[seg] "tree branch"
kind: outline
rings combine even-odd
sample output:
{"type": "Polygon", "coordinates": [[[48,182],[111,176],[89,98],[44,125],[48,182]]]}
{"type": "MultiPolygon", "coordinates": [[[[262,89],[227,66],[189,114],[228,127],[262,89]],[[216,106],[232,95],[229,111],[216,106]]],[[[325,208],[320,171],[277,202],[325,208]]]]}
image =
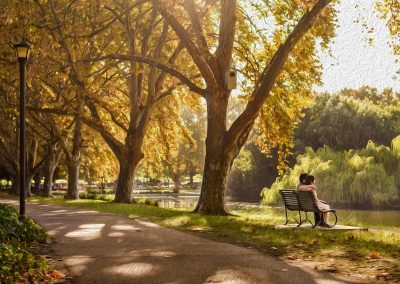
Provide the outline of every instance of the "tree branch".
{"type": "Polygon", "coordinates": [[[225,136],[225,142],[228,147],[232,147],[237,142],[239,138],[246,134],[245,131],[250,126],[252,126],[263,104],[270,94],[270,92],[273,87],[278,76],[282,70],[286,61],[290,53],[301,38],[312,26],[318,16],[322,11],[332,0],[319,0],[313,7],[313,8],[304,15],[282,45],[278,49],[268,64],[263,71],[253,92],[251,98],[242,114],[235,120],[228,131],[225,136]]]}
{"type": "Polygon", "coordinates": [[[191,56],[193,60],[199,69],[203,76],[205,80],[208,87],[212,87],[217,86],[217,81],[211,68],[206,59],[207,56],[200,50],[196,46],[191,39],[192,38],[188,31],[184,28],[175,16],[168,12],[160,0],[153,0],[154,5],[158,8],[163,16],[167,21],[181,40],[191,56]]]}
{"type": "Polygon", "coordinates": [[[220,76],[224,76],[225,72],[229,70],[231,63],[234,39],[235,35],[236,25],[236,0],[222,0],[221,3],[221,12],[220,10],[221,17],[219,29],[219,43],[216,52],[216,60],[220,74],[220,76]]]}
{"type": "Polygon", "coordinates": [[[128,55],[110,54],[110,55],[94,58],[86,58],[81,60],[88,61],[100,61],[108,59],[113,59],[123,61],[135,61],[147,64],[159,69],[178,79],[184,83],[190,90],[204,97],[206,94],[206,90],[199,87],[195,84],[188,78],[184,75],[175,69],[169,66],[159,62],[153,59],[137,55],[130,56],[128,55]]]}

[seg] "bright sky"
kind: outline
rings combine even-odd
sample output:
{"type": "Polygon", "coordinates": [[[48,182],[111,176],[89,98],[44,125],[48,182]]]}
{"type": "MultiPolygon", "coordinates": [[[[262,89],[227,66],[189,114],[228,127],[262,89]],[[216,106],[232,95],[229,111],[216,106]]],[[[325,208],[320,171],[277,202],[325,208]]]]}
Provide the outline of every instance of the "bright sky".
{"type": "Polygon", "coordinates": [[[396,91],[400,91],[400,74],[396,74],[400,69],[400,61],[396,63],[392,50],[387,43],[390,39],[388,30],[385,26],[385,21],[379,19],[377,14],[373,12],[373,6],[376,0],[342,0],[338,7],[338,22],[339,26],[336,31],[337,36],[331,44],[332,58],[325,50],[321,57],[324,70],[322,78],[325,86],[314,88],[319,91],[336,92],[346,87],[357,88],[363,85],[369,85],[377,88],[381,90],[386,87],[391,87],[396,91]],[[365,28],[361,27],[361,22],[357,24],[352,22],[360,17],[364,17],[368,26],[374,27],[375,31],[372,36],[375,44],[371,46],[366,43],[367,34],[365,28]],[[360,6],[355,8],[356,4],[360,6]]]}

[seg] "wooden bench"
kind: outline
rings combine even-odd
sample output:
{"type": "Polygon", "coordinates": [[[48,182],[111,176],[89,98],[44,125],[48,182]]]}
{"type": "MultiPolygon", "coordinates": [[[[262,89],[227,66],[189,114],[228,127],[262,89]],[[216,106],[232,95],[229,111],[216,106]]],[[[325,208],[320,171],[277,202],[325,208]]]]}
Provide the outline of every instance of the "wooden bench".
{"type": "Polygon", "coordinates": [[[317,201],[315,196],[311,190],[279,190],[285,205],[286,221],[285,226],[288,222],[288,217],[287,210],[294,211],[298,211],[299,217],[299,221],[295,219],[299,226],[308,221],[314,229],[318,225],[324,225],[330,228],[334,227],[337,223],[337,219],[336,210],[332,209],[325,211],[320,210],[317,205],[317,201]],[[335,219],[334,224],[329,224],[323,223],[323,217],[320,221],[313,224],[311,220],[308,217],[308,212],[318,213],[322,214],[327,212],[332,213],[335,219]],[[306,219],[302,221],[301,214],[302,211],[306,213],[306,219]]]}
{"type": "Polygon", "coordinates": [[[300,214],[301,209],[299,205],[297,197],[295,193],[296,190],[289,190],[281,189],[283,190],[279,190],[280,195],[281,195],[284,202],[286,218],[286,221],[284,225],[287,225],[289,221],[288,216],[288,210],[291,211],[297,211],[299,215],[299,221],[295,218],[296,223],[297,223],[299,227],[302,223],[301,216],[301,212],[300,214]]]}

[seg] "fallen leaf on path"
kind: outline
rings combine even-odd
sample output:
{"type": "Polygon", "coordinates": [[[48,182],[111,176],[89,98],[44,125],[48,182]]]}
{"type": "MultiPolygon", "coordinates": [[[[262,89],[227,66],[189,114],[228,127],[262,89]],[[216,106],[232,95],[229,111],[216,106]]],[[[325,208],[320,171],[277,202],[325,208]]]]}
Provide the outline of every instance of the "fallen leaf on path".
{"type": "Polygon", "coordinates": [[[380,254],[377,252],[373,252],[368,256],[372,259],[379,259],[380,258],[380,254]]]}
{"type": "Polygon", "coordinates": [[[55,271],[51,272],[50,276],[52,277],[50,278],[57,279],[61,279],[65,278],[65,275],[58,271],[54,270],[55,271]]]}

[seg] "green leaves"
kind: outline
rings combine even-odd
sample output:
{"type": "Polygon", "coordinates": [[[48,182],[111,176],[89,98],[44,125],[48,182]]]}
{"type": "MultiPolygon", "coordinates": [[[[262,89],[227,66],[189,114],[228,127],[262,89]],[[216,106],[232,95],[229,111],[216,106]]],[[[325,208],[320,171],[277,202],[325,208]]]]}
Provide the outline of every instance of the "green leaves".
{"type": "MultiPolygon", "coordinates": [[[[398,177],[400,166],[400,161],[397,157],[395,152],[388,147],[377,145],[370,141],[365,148],[357,150],[350,150],[341,152],[337,152],[332,150],[326,146],[315,151],[308,147],[304,155],[298,156],[296,165],[281,180],[277,180],[270,189],[264,189],[263,194],[263,199],[265,203],[276,203],[281,201],[278,193],[278,189],[287,188],[295,188],[298,183],[298,177],[301,173],[306,172],[315,176],[317,181],[318,196],[330,203],[343,205],[351,204],[352,207],[368,208],[387,208],[388,205],[395,205],[399,198],[400,181],[398,177]]],[[[400,138],[395,139],[397,142],[400,138]]]]}
{"type": "Polygon", "coordinates": [[[26,279],[30,279],[39,281],[43,281],[46,276],[47,262],[39,256],[33,254],[29,249],[29,242],[44,242],[46,239],[46,235],[42,228],[30,218],[20,218],[17,209],[11,206],[0,203],[0,283],[13,283],[22,281],[26,279]]]}
{"type": "Polygon", "coordinates": [[[0,241],[22,241],[33,242],[31,241],[43,242],[46,240],[46,236],[42,228],[37,224],[30,218],[20,218],[17,209],[11,206],[0,204],[0,241]]]}

